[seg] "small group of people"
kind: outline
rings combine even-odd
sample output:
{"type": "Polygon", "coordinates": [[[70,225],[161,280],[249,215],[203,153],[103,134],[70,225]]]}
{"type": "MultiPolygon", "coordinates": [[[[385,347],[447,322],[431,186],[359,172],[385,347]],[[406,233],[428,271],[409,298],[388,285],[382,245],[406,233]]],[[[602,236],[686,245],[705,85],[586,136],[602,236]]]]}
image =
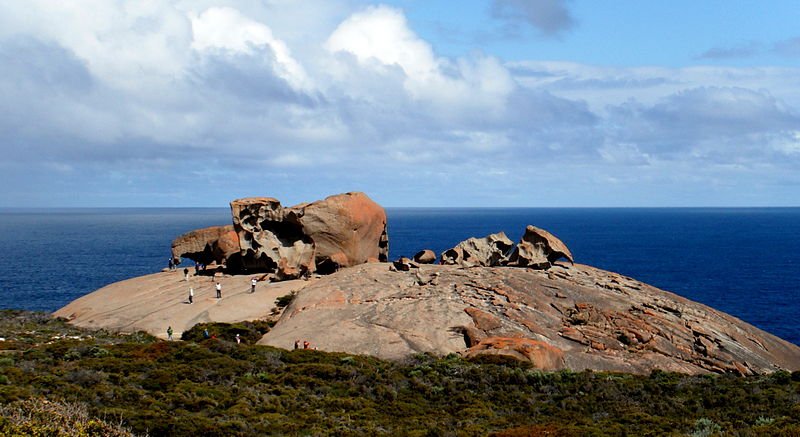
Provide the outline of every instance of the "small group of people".
{"type": "MultiPolygon", "coordinates": [[[[303,340],[302,343],[303,349],[310,349],[310,344],[308,340],[303,340]]],[[[301,344],[301,340],[297,339],[294,344],[294,348],[295,350],[299,349],[301,344]]]]}
{"type": "MultiPolygon", "coordinates": [[[[221,300],[222,296],[222,287],[220,282],[216,282],[215,288],[216,292],[216,298],[221,300]]],[[[189,286],[188,303],[192,305],[194,298],[194,291],[193,287],[189,286]]]]}

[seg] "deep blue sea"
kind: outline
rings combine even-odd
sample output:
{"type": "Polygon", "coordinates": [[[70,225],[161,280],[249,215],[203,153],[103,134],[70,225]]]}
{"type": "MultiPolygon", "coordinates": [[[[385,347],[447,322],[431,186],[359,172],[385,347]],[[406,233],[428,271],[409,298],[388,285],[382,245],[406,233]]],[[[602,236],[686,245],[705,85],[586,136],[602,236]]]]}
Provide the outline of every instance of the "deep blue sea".
{"type": "MultiPolygon", "coordinates": [[[[427,248],[438,253],[469,237],[503,231],[516,242],[528,223],[547,229],[565,242],[578,262],[628,275],[644,282],[720,309],[796,344],[800,344],[800,208],[509,208],[487,209],[463,208],[388,208],[391,259],[427,248]]],[[[0,307],[52,311],[78,297],[113,282],[166,268],[172,239],[183,232],[206,226],[231,223],[228,208],[192,208],[172,209],[150,208],[146,209],[68,209],[0,210],[0,281],[3,293],[0,307]]]]}

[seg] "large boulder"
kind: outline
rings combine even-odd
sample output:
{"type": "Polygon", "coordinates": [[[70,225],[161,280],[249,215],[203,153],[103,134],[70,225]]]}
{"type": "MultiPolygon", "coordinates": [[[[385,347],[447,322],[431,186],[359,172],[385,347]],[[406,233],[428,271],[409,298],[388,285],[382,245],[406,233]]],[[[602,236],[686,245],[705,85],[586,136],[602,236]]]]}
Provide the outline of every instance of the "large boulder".
{"type": "Polygon", "coordinates": [[[217,263],[224,264],[229,258],[237,256],[239,252],[239,241],[233,226],[216,226],[195,230],[184,234],[178,237],[173,241],[171,249],[173,258],[177,261],[181,262],[181,257],[185,257],[197,262],[205,264],[217,263]]]}
{"type": "Polygon", "coordinates": [[[441,254],[441,264],[450,265],[459,265],[465,267],[469,267],[480,266],[487,267],[503,265],[507,261],[509,253],[514,246],[513,242],[506,236],[504,232],[500,232],[481,238],[470,238],[459,243],[453,248],[446,251],[441,254]]]}
{"type": "Polygon", "coordinates": [[[384,209],[362,192],[354,192],[331,196],[319,201],[295,206],[287,209],[285,215],[285,221],[297,223],[302,231],[316,246],[315,260],[319,271],[326,273],[342,268],[369,262],[388,262],[388,246],[387,219],[384,209]]]}
{"type": "Polygon", "coordinates": [[[418,263],[423,264],[433,264],[436,260],[436,256],[433,251],[429,249],[424,250],[420,251],[414,255],[413,260],[418,263]]]}
{"type": "Polygon", "coordinates": [[[508,265],[520,267],[528,267],[538,269],[549,269],[553,263],[561,258],[565,258],[572,263],[574,262],[571,252],[562,241],[547,231],[528,224],[523,236],[511,255],[507,263],[508,265]]]}

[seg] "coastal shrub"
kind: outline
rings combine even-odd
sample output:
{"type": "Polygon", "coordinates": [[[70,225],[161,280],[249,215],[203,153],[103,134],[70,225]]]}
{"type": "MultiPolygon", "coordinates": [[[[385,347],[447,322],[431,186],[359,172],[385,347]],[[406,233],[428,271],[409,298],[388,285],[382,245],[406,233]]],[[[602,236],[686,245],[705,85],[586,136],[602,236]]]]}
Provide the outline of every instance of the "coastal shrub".
{"type": "MultiPolygon", "coordinates": [[[[6,337],[27,336],[25,350],[0,367],[10,383],[0,386],[0,405],[36,398],[80,400],[90,418],[109,418],[142,435],[425,435],[429,432],[447,435],[579,435],[675,435],[676,429],[690,435],[721,433],[733,435],[797,435],[800,430],[800,382],[790,373],[742,377],[731,375],[695,376],[656,371],[646,375],[599,372],[546,372],[513,362],[480,363],[451,355],[443,358],[421,353],[396,363],[358,355],[302,350],[287,350],[233,342],[225,332],[235,324],[194,329],[202,338],[202,329],[218,329],[218,339],[177,342],[135,340],[128,336],[69,328],[75,338],[53,339],[24,332],[28,328],[0,320],[6,337]],[[73,351],[70,361],[62,355],[73,351]]],[[[32,318],[54,329],[61,329],[59,323],[32,318]]]]}
{"type": "Polygon", "coordinates": [[[693,430],[688,434],[691,437],[708,437],[720,432],[721,432],[722,428],[716,423],[710,419],[706,418],[700,418],[695,421],[693,430]]]}
{"type": "Polygon", "coordinates": [[[29,436],[120,437],[126,437],[133,436],[130,430],[117,424],[113,424],[90,416],[86,408],[78,404],[47,400],[37,397],[0,406],[0,435],[7,436],[29,436]]]}
{"type": "Polygon", "coordinates": [[[235,323],[224,323],[218,322],[197,324],[188,330],[182,333],[181,340],[188,341],[199,342],[210,339],[205,337],[206,330],[209,336],[215,339],[228,341],[231,342],[235,341],[236,335],[239,334],[241,342],[247,344],[254,344],[261,339],[264,334],[270,330],[272,323],[267,321],[260,320],[235,323]]]}
{"type": "Polygon", "coordinates": [[[275,301],[275,306],[278,308],[284,308],[288,306],[294,299],[296,295],[296,292],[292,292],[288,294],[283,296],[278,297],[275,301]]]}

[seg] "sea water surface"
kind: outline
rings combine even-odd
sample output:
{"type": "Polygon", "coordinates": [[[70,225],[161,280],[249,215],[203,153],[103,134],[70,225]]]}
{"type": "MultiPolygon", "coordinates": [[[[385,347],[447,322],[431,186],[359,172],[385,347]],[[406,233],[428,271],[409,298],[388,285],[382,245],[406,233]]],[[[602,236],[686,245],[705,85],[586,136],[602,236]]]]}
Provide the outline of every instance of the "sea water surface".
{"type": "MultiPolygon", "coordinates": [[[[620,273],[722,310],[794,343],[800,345],[800,289],[800,208],[388,208],[390,257],[410,256],[425,247],[438,253],[467,238],[503,231],[513,240],[518,240],[529,223],[554,233],[570,248],[577,262],[620,273]]],[[[141,209],[56,209],[0,210],[0,282],[3,292],[0,308],[53,311],[79,297],[112,282],[158,271],[167,265],[172,239],[184,232],[203,227],[231,223],[228,208],[145,208],[141,209]]]]}

